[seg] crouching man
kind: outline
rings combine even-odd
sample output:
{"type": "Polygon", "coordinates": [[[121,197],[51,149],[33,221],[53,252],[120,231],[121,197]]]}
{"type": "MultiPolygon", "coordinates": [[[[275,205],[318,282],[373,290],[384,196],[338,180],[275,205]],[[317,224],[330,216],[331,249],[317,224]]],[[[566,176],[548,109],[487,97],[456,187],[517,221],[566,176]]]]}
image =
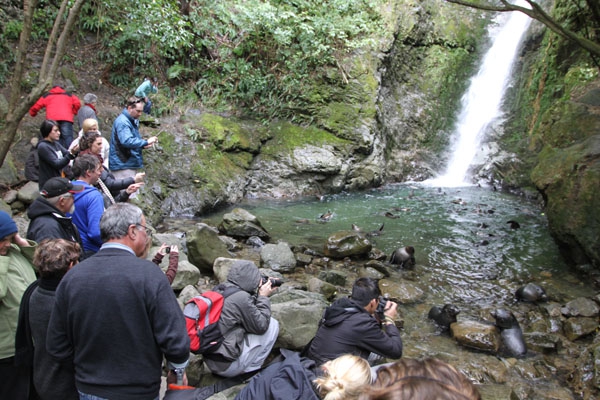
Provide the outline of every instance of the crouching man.
{"type": "Polygon", "coordinates": [[[277,338],[279,330],[279,323],[271,317],[271,310],[269,297],[277,288],[272,288],[270,279],[262,283],[261,275],[255,264],[250,261],[240,261],[233,265],[228,274],[227,282],[217,286],[215,290],[223,293],[227,287],[237,286],[240,290],[225,297],[223,308],[219,322],[219,328],[224,337],[222,345],[213,353],[204,355],[205,362],[212,373],[226,377],[232,377],[260,369],[263,363],[269,354],[277,338]]]}

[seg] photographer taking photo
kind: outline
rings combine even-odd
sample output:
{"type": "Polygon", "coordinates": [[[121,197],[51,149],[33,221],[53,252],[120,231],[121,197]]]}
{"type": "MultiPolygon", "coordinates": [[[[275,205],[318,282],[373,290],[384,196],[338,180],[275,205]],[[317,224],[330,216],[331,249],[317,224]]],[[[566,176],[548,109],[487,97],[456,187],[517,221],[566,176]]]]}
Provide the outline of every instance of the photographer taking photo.
{"type": "Polygon", "coordinates": [[[350,298],[343,298],[336,301],[329,307],[325,311],[318,330],[315,336],[307,346],[304,353],[320,365],[344,354],[354,354],[368,360],[371,365],[383,357],[395,359],[402,357],[403,344],[398,328],[394,325],[394,320],[397,316],[397,304],[382,297],[383,315],[383,320],[379,322],[375,315],[380,301],[381,293],[377,280],[366,277],[355,280],[350,298]]]}

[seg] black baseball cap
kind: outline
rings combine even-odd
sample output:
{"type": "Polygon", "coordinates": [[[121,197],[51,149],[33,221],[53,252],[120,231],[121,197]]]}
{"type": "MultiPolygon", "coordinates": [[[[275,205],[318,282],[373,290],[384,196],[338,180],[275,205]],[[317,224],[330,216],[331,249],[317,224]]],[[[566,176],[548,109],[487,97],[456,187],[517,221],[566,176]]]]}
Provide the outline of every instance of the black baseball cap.
{"type": "Polygon", "coordinates": [[[84,189],[84,185],[75,185],[70,181],[66,178],[59,177],[55,177],[48,180],[44,185],[40,193],[43,197],[48,198],[56,197],[62,195],[66,193],[76,193],[80,192],[84,189]]]}

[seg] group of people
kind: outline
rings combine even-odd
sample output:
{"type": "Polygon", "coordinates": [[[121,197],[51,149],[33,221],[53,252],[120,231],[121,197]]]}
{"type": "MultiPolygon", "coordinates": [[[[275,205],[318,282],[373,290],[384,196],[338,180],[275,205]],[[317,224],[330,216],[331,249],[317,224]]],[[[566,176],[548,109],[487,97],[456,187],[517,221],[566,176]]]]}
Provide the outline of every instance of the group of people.
{"type": "MultiPolygon", "coordinates": [[[[40,161],[40,195],[26,211],[31,220],[24,240],[10,215],[0,211],[0,376],[0,399],[158,399],[164,358],[168,382],[188,384],[185,369],[189,361],[190,345],[184,315],[170,286],[177,272],[178,246],[162,245],[152,261],[146,261],[153,231],[140,208],[123,200],[136,191],[144,177],[138,170],[142,162],[141,151],[157,142],[156,136],[146,140],[139,135],[139,118],[146,103],[143,97],[132,97],[113,124],[107,168],[105,146],[94,117],[96,97],[88,97],[80,111],[87,108],[80,123],[82,131],[74,144],[60,144],[62,124],[46,119],[41,127],[42,139],[38,146],[40,161]],[[165,274],[157,266],[169,251],[170,263],[165,274]],[[59,173],[71,163],[72,181],[59,173]]],[[[382,299],[377,280],[365,277],[355,280],[350,297],[337,300],[324,311],[316,334],[301,354],[281,348],[279,356],[267,363],[279,334],[279,322],[271,316],[270,296],[277,290],[252,261],[239,260],[230,267],[226,281],[213,289],[224,294],[224,303],[218,327],[223,338],[221,346],[202,357],[210,371],[219,377],[251,379],[237,398],[356,399],[480,399],[477,389],[456,369],[438,360],[403,360],[381,365],[383,359],[401,359],[403,350],[402,338],[394,322],[398,304],[382,299]],[[422,396],[418,393],[440,394],[435,397],[422,396]]],[[[67,96],[54,87],[51,96],[67,96]]]]}

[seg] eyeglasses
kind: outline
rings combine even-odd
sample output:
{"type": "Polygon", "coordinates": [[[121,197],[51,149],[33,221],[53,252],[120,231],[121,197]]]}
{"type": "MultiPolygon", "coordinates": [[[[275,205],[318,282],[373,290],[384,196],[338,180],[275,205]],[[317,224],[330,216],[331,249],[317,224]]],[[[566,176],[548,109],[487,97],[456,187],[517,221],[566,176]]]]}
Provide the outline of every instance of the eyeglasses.
{"type": "Polygon", "coordinates": [[[137,223],[135,225],[144,229],[146,233],[147,236],[149,236],[153,235],[155,229],[149,226],[145,226],[141,224],[137,223]]]}
{"type": "Polygon", "coordinates": [[[62,195],[59,197],[66,198],[72,198],[74,197],[73,194],[69,193],[66,193],[62,195]]]}

